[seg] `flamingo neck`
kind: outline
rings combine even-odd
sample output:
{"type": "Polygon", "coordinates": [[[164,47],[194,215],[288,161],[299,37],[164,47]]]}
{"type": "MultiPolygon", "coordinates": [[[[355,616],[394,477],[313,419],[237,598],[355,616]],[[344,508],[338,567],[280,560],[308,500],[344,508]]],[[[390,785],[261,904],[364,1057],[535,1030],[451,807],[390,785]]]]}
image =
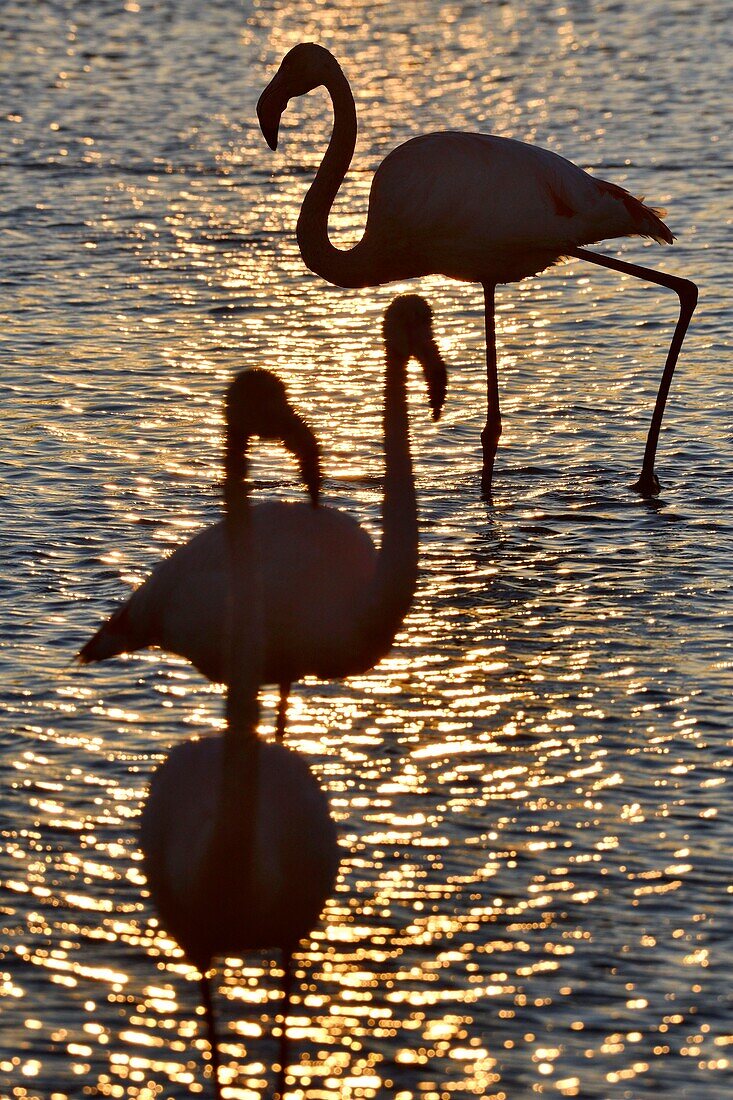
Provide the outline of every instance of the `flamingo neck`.
{"type": "Polygon", "coordinates": [[[261,651],[259,603],[255,589],[256,565],[247,487],[247,440],[227,429],[224,489],[225,534],[228,572],[225,643],[228,647],[225,658],[227,692],[225,708],[226,728],[222,739],[221,776],[216,812],[206,851],[198,870],[194,890],[207,917],[202,920],[205,933],[201,938],[195,963],[204,971],[221,947],[221,931],[235,926],[243,910],[252,883],[259,745],[257,734],[258,712],[258,655],[261,651]]]}
{"type": "Polygon", "coordinates": [[[357,133],[357,121],[355,105],[349,84],[340,67],[336,65],[323,82],[332,100],[334,123],[328,147],[311,186],[303,202],[297,224],[297,238],[302,258],[308,268],[331,283],[346,288],[374,285],[362,254],[362,241],[350,250],[338,250],[330,241],[328,231],[328,219],[336,196],[353,157],[357,133]]]}
{"type": "Polygon", "coordinates": [[[229,577],[228,592],[228,629],[225,635],[229,648],[226,655],[227,683],[225,753],[233,742],[255,737],[259,714],[258,697],[261,645],[262,610],[247,488],[248,459],[247,455],[248,439],[234,438],[228,432],[227,437],[224,491],[225,523],[229,577]]]}
{"type": "Polygon", "coordinates": [[[248,438],[234,438],[228,430],[225,478],[225,527],[227,541],[229,574],[228,629],[225,636],[229,638],[226,715],[227,727],[223,736],[219,812],[211,848],[220,881],[229,882],[227,906],[235,916],[250,886],[254,845],[256,791],[258,787],[259,740],[258,736],[260,673],[262,646],[262,605],[248,491],[248,438]],[[244,867],[243,877],[236,869],[244,867]]]}
{"type": "Polygon", "coordinates": [[[382,650],[390,645],[410,606],[417,581],[418,555],[418,524],[416,495],[411,456],[406,387],[407,359],[387,350],[384,413],[385,472],[383,508],[383,534],[369,606],[369,629],[375,644],[382,650]]]}

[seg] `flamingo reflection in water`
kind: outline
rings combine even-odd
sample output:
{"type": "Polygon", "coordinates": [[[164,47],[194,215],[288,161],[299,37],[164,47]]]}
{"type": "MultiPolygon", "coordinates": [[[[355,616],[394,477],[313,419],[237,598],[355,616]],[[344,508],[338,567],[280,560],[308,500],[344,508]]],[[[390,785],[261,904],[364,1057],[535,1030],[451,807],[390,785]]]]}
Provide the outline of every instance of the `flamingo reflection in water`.
{"type": "MultiPolygon", "coordinates": [[[[277,736],[284,737],[287,701],[292,683],[307,675],[329,679],[364,673],[388,653],[414,596],[418,563],[418,527],[415,485],[411,459],[406,394],[406,366],[413,356],[422,366],[434,419],[439,417],[446,391],[446,369],[433,338],[431,309],[425,300],[414,294],[397,297],[386,310],[384,321],[385,365],[384,433],[385,463],[382,543],[378,551],[368,533],[352,516],[333,508],[281,502],[258,503],[251,508],[252,534],[257,550],[264,614],[262,622],[260,682],[280,684],[277,736]]],[[[79,660],[88,663],[155,645],[189,659],[209,680],[224,682],[225,670],[221,640],[226,631],[227,550],[224,523],[206,528],[166,559],[80,650],[79,660]]],[[[291,428],[292,439],[310,468],[319,461],[316,442],[297,417],[291,428]]],[[[251,582],[245,571],[238,579],[242,601],[249,602],[251,582]]]]}
{"type": "Polygon", "coordinates": [[[285,978],[277,1093],[284,1097],[287,1065],[287,1022],[291,984],[291,954],[301,939],[312,930],[333,888],[339,862],[337,837],[327,798],[301,756],[279,744],[259,741],[257,733],[262,635],[262,604],[251,510],[247,493],[247,457],[251,436],[280,440],[298,456],[314,505],[319,492],[320,470],[308,431],[289,405],[281,382],[267,371],[253,370],[239,375],[228,390],[226,410],[225,510],[224,531],[228,565],[230,626],[225,656],[227,691],[225,733],[177,745],[154,775],[141,820],[141,843],[148,886],[161,920],[202,975],[202,995],[208,1023],[216,1097],[221,1095],[217,1036],[208,973],[216,957],[278,947],[283,953],[285,978]]]}
{"type": "Polygon", "coordinates": [[[372,182],[364,237],[349,251],[333,247],[328,236],[328,215],[353,157],[357,132],[355,104],[348,81],[332,53],[315,43],[301,43],[289,51],[258,101],[257,110],[262,133],[271,148],[276,150],[281,117],[291,100],[323,85],[331,97],[335,122],[326,153],[303,202],[297,224],[297,238],[303,260],[311,270],[337,286],[358,289],[434,273],[483,285],[487,368],[487,419],[482,435],[484,493],[490,496],[494,462],[501,430],[495,333],[495,287],[536,274],[564,258],[575,257],[674,289],[680,298],[680,311],[657,396],[640,475],[635,487],[645,497],[661,491],[653,467],[664,408],[679,352],[697,300],[697,288],[691,281],[588,251],[583,245],[611,238],[640,235],[671,244],[674,237],[657,212],[616,184],[595,178],[562,157],[534,145],[490,135],[446,131],[419,136],[397,147],[379,166],[372,182]]]}

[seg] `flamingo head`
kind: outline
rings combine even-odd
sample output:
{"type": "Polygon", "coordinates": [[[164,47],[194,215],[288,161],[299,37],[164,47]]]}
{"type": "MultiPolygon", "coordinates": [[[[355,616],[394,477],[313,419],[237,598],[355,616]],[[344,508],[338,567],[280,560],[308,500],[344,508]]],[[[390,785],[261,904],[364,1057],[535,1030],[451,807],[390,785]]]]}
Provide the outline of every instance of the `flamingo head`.
{"type": "Polygon", "coordinates": [[[256,368],[240,372],[229,387],[226,396],[225,411],[228,438],[233,449],[242,454],[250,437],[256,435],[264,439],[280,441],[298,460],[302,477],[314,506],[317,505],[322,477],[319,448],[315,435],[289,403],[284,385],[278,377],[266,370],[256,368]]]}
{"type": "Polygon", "coordinates": [[[422,367],[428,391],[428,396],[434,421],[440,418],[447,390],[447,368],[434,340],[432,322],[432,309],[420,295],[401,295],[394,299],[387,308],[384,319],[384,338],[388,356],[393,356],[406,362],[414,357],[422,367]]]}
{"type": "Polygon", "coordinates": [[[338,64],[332,54],[323,47],[314,43],[299,43],[284,56],[278,71],[260,96],[257,106],[257,113],[261,131],[273,152],[277,147],[280,120],[291,99],[305,94],[327,82],[329,73],[335,69],[340,71],[338,64]]]}

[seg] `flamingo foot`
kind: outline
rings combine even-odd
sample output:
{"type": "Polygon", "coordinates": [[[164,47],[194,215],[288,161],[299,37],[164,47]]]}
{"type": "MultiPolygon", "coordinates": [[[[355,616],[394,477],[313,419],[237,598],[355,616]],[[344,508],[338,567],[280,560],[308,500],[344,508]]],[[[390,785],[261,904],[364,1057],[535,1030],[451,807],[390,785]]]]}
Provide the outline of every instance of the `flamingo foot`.
{"type": "Polygon", "coordinates": [[[492,502],[492,480],[493,470],[484,467],[482,471],[481,486],[481,495],[482,499],[488,502],[492,502]]]}
{"type": "Polygon", "coordinates": [[[276,740],[281,743],[284,739],[286,730],[287,712],[288,697],[291,689],[291,682],[287,681],[279,684],[279,698],[277,711],[276,728],[276,740]]]}
{"type": "Polygon", "coordinates": [[[482,495],[486,500],[491,498],[495,456],[497,452],[501,427],[498,434],[494,427],[487,426],[481,433],[481,438],[483,454],[483,462],[481,484],[482,495]]]}
{"type": "Polygon", "coordinates": [[[642,496],[648,498],[659,495],[661,491],[661,486],[656,474],[653,470],[649,471],[642,470],[641,475],[632,488],[642,496]]]}

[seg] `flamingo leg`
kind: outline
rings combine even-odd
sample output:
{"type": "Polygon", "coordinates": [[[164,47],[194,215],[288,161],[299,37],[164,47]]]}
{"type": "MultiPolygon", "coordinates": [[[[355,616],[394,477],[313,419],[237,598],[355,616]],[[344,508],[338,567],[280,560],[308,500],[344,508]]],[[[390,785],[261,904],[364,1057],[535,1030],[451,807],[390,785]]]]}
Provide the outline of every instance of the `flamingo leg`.
{"type": "Polygon", "coordinates": [[[221,1100],[221,1087],[219,1077],[220,1061],[219,1052],[210,982],[207,973],[203,973],[200,981],[201,997],[205,1015],[210,1053],[210,1064],[215,1100],[221,1100]]]}
{"type": "Polygon", "coordinates": [[[281,1016],[280,1047],[279,1056],[279,1069],[275,1093],[276,1100],[285,1100],[288,1059],[287,1023],[290,1012],[293,978],[292,955],[289,950],[283,948],[283,998],[281,1016]]]}
{"type": "Polygon", "coordinates": [[[689,280],[622,261],[581,248],[575,248],[569,251],[573,256],[675,290],[680,300],[680,314],[671,342],[658,392],[647,439],[640,477],[633,487],[643,496],[650,497],[660,493],[660,485],[654,470],[655,457],[664,410],[678,356],[698,299],[698,287],[689,280]]]}
{"type": "Polygon", "coordinates": [[[502,429],[498,387],[496,341],[495,334],[495,284],[483,284],[487,375],[487,420],[481,436],[483,455],[482,484],[482,492],[485,497],[490,497],[492,484],[494,462],[502,429]]]}
{"type": "Polygon", "coordinates": [[[291,686],[291,682],[284,682],[279,685],[279,697],[277,710],[276,729],[276,738],[278,742],[282,742],[285,736],[287,715],[287,704],[291,686]]]}

